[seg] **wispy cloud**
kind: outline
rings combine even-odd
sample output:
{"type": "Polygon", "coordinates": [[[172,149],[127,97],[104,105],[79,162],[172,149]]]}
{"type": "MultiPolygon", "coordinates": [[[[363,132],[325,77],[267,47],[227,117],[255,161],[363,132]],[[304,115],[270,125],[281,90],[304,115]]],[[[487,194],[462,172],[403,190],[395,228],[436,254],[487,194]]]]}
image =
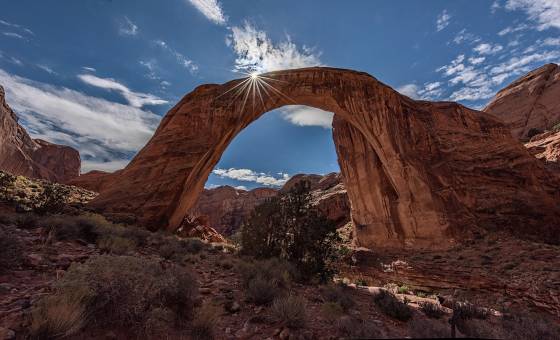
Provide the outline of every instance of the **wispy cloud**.
{"type": "Polygon", "coordinates": [[[477,36],[469,32],[465,29],[462,29],[461,31],[457,33],[453,40],[454,43],[458,45],[460,44],[467,43],[476,43],[480,41],[481,39],[477,36]]]}
{"type": "Polygon", "coordinates": [[[89,72],[96,72],[96,69],[92,67],[84,66],[83,65],[82,69],[89,72]]]}
{"type": "Polygon", "coordinates": [[[13,23],[3,20],[0,19],[0,25],[11,28],[26,34],[30,35],[34,35],[34,32],[30,29],[21,25],[13,23]]]}
{"type": "Polygon", "coordinates": [[[70,145],[78,149],[86,163],[104,163],[120,161],[124,162],[128,159],[144,145],[151,136],[160,119],[157,115],[130,105],[126,105],[86,95],[80,92],[63,87],[57,87],[10,74],[0,68],[0,83],[5,87],[7,102],[18,114],[31,135],[37,138],[41,138],[54,142],[70,145]]]}
{"type": "Polygon", "coordinates": [[[246,73],[256,72],[261,73],[285,69],[289,69],[316,66],[320,66],[319,54],[312,49],[305,46],[300,48],[287,36],[285,41],[275,44],[268,37],[266,32],[257,29],[246,21],[243,27],[232,27],[232,33],[225,42],[232,47],[237,56],[235,63],[235,70],[246,73]]]}
{"type": "Polygon", "coordinates": [[[20,34],[13,32],[3,32],[3,35],[9,37],[19,39],[25,40],[25,37],[20,34]]]}
{"type": "Polygon", "coordinates": [[[290,178],[289,174],[282,173],[278,174],[279,177],[260,172],[261,173],[248,169],[234,169],[236,168],[223,169],[217,168],[212,171],[212,173],[222,178],[226,178],[233,179],[238,181],[251,182],[267,186],[281,186],[285,184],[290,178]]]}
{"type": "Polygon", "coordinates": [[[492,55],[497,53],[503,50],[503,46],[499,44],[498,44],[481,43],[474,48],[474,51],[481,55],[492,55]]]}
{"type": "Polygon", "coordinates": [[[119,32],[121,35],[130,36],[136,36],[139,32],[139,27],[135,24],[127,17],[125,16],[123,20],[120,24],[119,32]]]}
{"type": "Polygon", "coordinates": [[[102,78],[89,74],[81,74],[77,77],[86,84],[104,89],[118,92],[134,107],[140,108],[145,105],[159,105],[168,103],[169,102],[154,95],[132,91],[124,85],[111,78],[102,78]]]}
{"type": "Polygon", "coordinates": [[[162,40],[155,40],[154,43],[162,49],[167,52],[171,54],[177,61],[180,65],[187,69],[192,73],[195,73],[198,69],[198,65],[193,61],[188,58],[170,46],[169,47],[168,43],[162,40]]]}
{"type": "Polygon", "coordinates": [[[399,87],[397,89],[398,92],[414,99],[420,98],[419,97],[418,92],[419,90],[419,86],[415,84],[411,83],[412,84],[406,84],[399,87]]]}
{"type": "Polygon", "coordinates": [[[220,25],[225,25],[227,21],[227,17],[225,16],[223,11],[221,5],[218,0],[189,0],[190,3],[196,8],[208,19],[214,23],[220,25]]]}
{"type": "Polygon", "coordinates": [[[288,121],[295,125],[302,126],[317,126],[325,128],[331,128],[334,114],[331,112],[324,111],[319,109],[306,106],[294,105],[289,105],[281,108],[283,118],[288,121]]]}
{"type": "Polygon", "coordinates": [[[438,16],[436,22],[436,28],[438,32],[443,30],[444,29],[448,26],[450,22],[451,16],[447,11],[445,8],[442,13],[439,15],[438,16]]]}
{"type": "Polygon", "coordinates": [[[530,20],[537,22],[537,30],[544,30],[550,28],[560,28],[560,1],[556,0],[508,0],[505,5],[505,9],[510,10],[524,10],[528,15],[530,20]]]}
{"type": "Polygon", "coordinates": [[[513,26],[509,26],[498,32],[499,37],[500,36],[504,36],[508,34],[514,33],[525,30],[529,28],[529,26],[525,24],[519,24],[521,25],[513,26]]]}
{"type": "Polygon", "coordinates": [[[40,69],[52,75],[56,74],[56,73],[53,69],[46,65],[42,64],[37,64],[36,66],[40,69]]]}

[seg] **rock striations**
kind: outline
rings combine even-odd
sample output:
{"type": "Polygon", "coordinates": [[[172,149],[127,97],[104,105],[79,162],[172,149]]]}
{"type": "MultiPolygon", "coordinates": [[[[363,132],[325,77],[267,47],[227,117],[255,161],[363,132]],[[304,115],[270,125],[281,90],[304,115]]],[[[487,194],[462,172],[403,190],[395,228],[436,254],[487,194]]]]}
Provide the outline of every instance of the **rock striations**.
{"type": "MultiPolygon", "coordinates": [[[[202,85],[187,95],[165,116],[152,138],[126,168],[111,177],[89,206],[100,211],[134,213],[149,228],[175,230],[180,227],[188,212],[195,204],[210,173],[231,141],[243,129],[266,112],[290,104],[307,105],[335,113],[333,136],[338,155],[342,179],[350,201],[357,246],[447,247],[464,232],[481,227],[496,230],[510,230],[516,233],[550,241],[559,236],[560,214],[560,183],[541,162],[531,155],[511,134],[508,126],[495,116],[467,108],[457,103],[416,101],[402,95],[365,73],[348,70],[318,67],[268,73],[258,80],[245,79],[235,80],[222,85],[202,85]],[[246,102],[236,91],[248,83],[247,94],[252,88],[251,82],[266,81],[276,89],[263,91],[262,97],[248,95],[246,102]]],[[[548,91],[540,89],[541,93],[539,103],[548,103],[548,91]]]]}
{"type": "Polygon", "coordinates": [[[6,103],[4,89],[0,86],[0,169],[19,175],[59,182],[64,182],[79,175],[81,162],[79,152],[70,147],[54,144],[38,139],[32,139],[25,130],[18,122],[17,116],[6,103]]]}
{"type": "Polygon", "coordinates": [[[560,66],[556,64],[548,64],[532,71],[518,79],[497,93],[484,110],[499,117],[509,124],[512,130],[512,135],[516,138],[526,140],[536,133],[543,132],[550,129],[560,123],[560,66]]]}

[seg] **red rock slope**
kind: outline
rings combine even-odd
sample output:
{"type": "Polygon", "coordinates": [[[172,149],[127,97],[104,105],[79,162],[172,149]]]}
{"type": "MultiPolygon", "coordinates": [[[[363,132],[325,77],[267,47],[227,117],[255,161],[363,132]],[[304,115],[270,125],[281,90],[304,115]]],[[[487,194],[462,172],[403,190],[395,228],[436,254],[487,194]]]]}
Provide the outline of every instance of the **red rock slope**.
{"type": "Polygon", "coordinates": [[[0,169],[7,171],[14,174],[35,178],[44,179],[57,182],[64,182],[79,175],[81,163],[80,156],[77,150],[67,146],[53,144],[43,140],[36,139],[32,139],[25,130],[18,122],[18,118],[5,101],[5,94],[4,90],[0,85],[0,169]]]}

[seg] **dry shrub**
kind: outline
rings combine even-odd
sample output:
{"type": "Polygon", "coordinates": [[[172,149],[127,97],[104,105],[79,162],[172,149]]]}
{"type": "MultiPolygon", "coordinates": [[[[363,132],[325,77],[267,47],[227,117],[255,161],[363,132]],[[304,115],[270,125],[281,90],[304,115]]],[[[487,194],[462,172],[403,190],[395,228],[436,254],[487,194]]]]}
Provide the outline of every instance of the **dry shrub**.
{"type": "Polygon", "coordinates": [[[159,252],[162,257],[166,259],[173,260],[178,260],[183,258],[185,254],[197,254],[205,248],[205,244],[202,240],[194,238],[182,239],[178,239],[172,235],[167,238],[162,238],[159,248],[159,252]]]}
{"type": "Polygon", "coordinates": [[[69,337],[79,332],[86,325],[86,314],[84,301],[87,296],[86,290],[77,289],[71,294],[67,294],[63,296],[48,296],[40,300],[38,306],[33,310],[30,331],[33,339],[53,339],[69,337]]]}
{"type": "Polygon", "coordinates": [[[31,334],[35,336],[44,335],[54,337],[58,333],[51,333],[53,329],[60,329],[60,324],[64,324],[66,329],[76,332],[86,326],[109,327],[115,325],[121,327],[129,327],[136,332],[141,332],[151,315],[150,311],[156,308],[162,308],[171,311],[175,318],[165,326],[168,328],[177,324],[191,316],[197,289],[196,279],[182,267],[172,266],[164,269],[158,261],[126,256],[114,256],[104,255],[91,258],[83,264],[73,264],[61,280],[54,285],[54,294],[44,299],[35,310],[33,321],[37,326],[31,334]],[[61,323],[57,316],[51,312],[57,304],[70,306],[77,311],[84,310],[87,322],[80,322],[77,318],[73,325],[69,322],[61,323]]]}
{"type": "Polygon", "coordinates": [[[355,339],[367,339],[380,338],[382,335],[381,331],[372,323],[369,323],[364,320],[358,319],[348,316],[343,316],[336,322],[336,326],[341,335],[348,338],[355,339]]]}
{"type": "Polygon", "coordinates": [[[327,320],[332,322],[337,320],[342,316],[344,315],[344,311],[343,309],[338,303],[334,302],[325,302],[321,307],[321,315],[327,320]]]}
{"type": "Polygon", "coordinates": [[[374,296],[374,301],[377,306],[387,315],[396,319],[403,321],[409,320],[412,316],[412,311],[408,305],[400,301],[396,296],[389,292],[385,290],[379,290],[381,291],[374,296]]]}
{"type": "Polygon", "coordinates": [[[14,236],[12,232],[7,228],[0,227],[0,273],[9,270],[16,268],[24,263],[24,258],[23,247],[18,238],[14,236]]]}
{"type": "Polygon", "coordinates": [[[239,262],[238,269],[241,274],[247,299],[252,302],[259,305],[271,303],[275,298],[279,296],[289,287],[293,270],[291,266],[286,262],[276,259],[270,259],[266,260],[251,262],[239,262]]]}
{"type": "Polygon", "coordinates": [[[192,323],[191,335],[194,340],[210,340],[215,338],[216,326],[217,321],[220,315],[220,309],[212,304],[210,303],[204,303],[200,308],[195,311],[195,316],[192,323]]]}
{"type": "Polygon", "coordinates": [[[438,303],[435,303],[427,301],[423,301],[418,303],[421,310],[424,314],[430,318],[438,319],[445,315],[445,311],[442,306],[438,303]]]}
{"type": "Polygon", "coordinates": [[[288,295],[288,296],[276,298],[272,306],[272,316],[280,322],[285,326],[291,328],[301,328],[305,326],[306,322],[306,312],[305,301],[303,298],[293,295],[288,295]]]}
{"type": "Polygon", "coordinates": [[[409,333],[412,338],[450,338],[450,326],[444,321],[433,320],[427,319],[415,318],[408,323],[409,333]]]}
{"type": "Polygon", "coordinates": [[[520,340],[524,339],[529,340],[555,340],[560,339],[560,326],[557,322],[557,320],[550,319],[542,316],[517,314],[519,315],[506,315],[503,319],[502,326],[504,334],[509,338],[513,340],[520,340]]]}
{"type": "Polygon", "coordinates": [[[333,284],[322,287],[321,292],[325,301],[338,304],[342,308],[344,312],[346,312],[355,305],[355,302],[350,295],[352,290],[344,284],[333,284]]]}
{"type": "Polygon", "coordinates": [[[136,248],[136,244],[134,240],[118,236],[110,235],[106,235],[98,239],[97,245],[102,252],[119,255],[123,255],[127,254],[131,252],[136,248]]]}

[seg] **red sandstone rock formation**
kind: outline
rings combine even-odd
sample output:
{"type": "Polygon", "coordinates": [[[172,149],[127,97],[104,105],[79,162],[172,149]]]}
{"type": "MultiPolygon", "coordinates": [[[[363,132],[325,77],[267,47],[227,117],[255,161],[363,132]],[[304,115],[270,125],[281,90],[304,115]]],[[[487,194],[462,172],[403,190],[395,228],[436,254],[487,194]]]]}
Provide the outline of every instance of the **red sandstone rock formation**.
{"type": "Polygon", "coordinates": [[[0,86],[0,169],[19,175],[36,178],[44,179],[57,182],[64,182],[79,175],[81,162],[79,153],[71,147],[53,144],[43,140],[36,139],[32,139],[21,125],[19,125],[17,117],[5,101],[5,94],[4,89],[0,86]]]}
{"type": "Polygon", "coordinates": [[[508,127],[495,116],[467,108],[457,103],[416,101],[402,95],[365,73],[331,68],[308,68],[267,73],[260,81],[268,81],[262,98],[248,96],[246,101],[235,92],[249,79],[235,80],[222,85],[203,85],[188,94],[166,115],[152,138],[124,170],[113,176],[90,206],[99,210],[135,213],[148,227],[176,230],[202,191],[206,179],[228,145],[239,132],[264,113],[288,104],[306,105],[334,112],[333,133],[343,180],[350,199],[357,244],[363,246],[445,247],[452,243],[456,235],[479,226],[496,230],[507,230],[549,241],[557,241],[560,222],[560,182],[512,136],[508,127]]]}
{"type": "Polygon", "coordinates": [[[97,170],[93,170],[88,172],[77,177],[71,179],[64,184],[66,184],[84,188],[88,190],[96,192],[100,192],[105,184],[106,184],[115,173],[111,173],[103,171],[97,170]]]}
{"type": "Polygon", "coordinates": [[[312,184],[311,188],[312,202],[326,217],[340,224],[344,224],[350,220],[350,206],[347,195],[339,174],[333,173],[325,176],[315,175],[295,175],[279,190],[268,188],[259,188],[248,191],[238,189],[228,186],[221,186],[216,188],[204,190],[193,207],[187,214],[191,216],[205,216],[208,220],[208,224],[222,234],[227,235],[233,234],[250,215],[256,206],[262,203],[267,199],[288,192],[298,181],[307,180],[312,184]]]}
{"type": "Polygon", "coordinates": [[[500,91],[496,95],[487,106],[484,111],[498,116],[511,126],[513,137],[521,139],[527,139],[528,133],[531,129],[536,129],[542,132],[551,128],[555,125],[560,123],[560,67],[556,64],[547,64],[533,71],[518,79],[500,91]]]}
{"type": "Polygon", "coordinates": [[[546,166],[560,175],[560,131],[555,132],[553,131],[549,131],[544,133],[534,136],[525,146],[529,151],[533,155],[544,162],[546,166]]]}

